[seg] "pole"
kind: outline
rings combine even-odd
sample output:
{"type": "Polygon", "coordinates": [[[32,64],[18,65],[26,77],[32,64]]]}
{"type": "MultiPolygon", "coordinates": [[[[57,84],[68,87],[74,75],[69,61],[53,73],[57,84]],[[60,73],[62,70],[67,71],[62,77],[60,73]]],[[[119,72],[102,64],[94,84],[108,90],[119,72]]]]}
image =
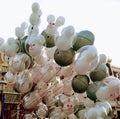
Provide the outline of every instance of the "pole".
{"type": "Polygon", "coordinates": [[[16,119],[19,119],[19,115],[20,109],[20,104],[18,104],[17,107],[17,115],[16,119]]]}
{"type": "Polygon", "coordinates": [[[7,83],[3,80],[0,80],[0,84],[2,87],[1,88],[1,92],[0,96],[1,100],[1,108],[0,106],[1,110],[0,119],[4,119],[4,99],[3,86],[7,83]]]}

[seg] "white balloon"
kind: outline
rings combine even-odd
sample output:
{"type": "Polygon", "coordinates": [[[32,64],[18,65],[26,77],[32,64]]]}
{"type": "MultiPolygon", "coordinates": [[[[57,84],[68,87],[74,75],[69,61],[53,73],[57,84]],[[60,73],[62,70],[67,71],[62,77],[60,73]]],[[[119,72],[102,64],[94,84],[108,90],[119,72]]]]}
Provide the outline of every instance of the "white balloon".
{"type": "Polygon", "coordinates": [[[61,36],[57,37],[56,41],[56,45],[59,50],[67,50],[71,48],[72,48],[72,43],[74,39],[74,31],[75,33],[74,28],[73,26],[68,26],[64,28],[61,33],[61,36]]]}
{"type": "Polygon", "coordinates": [[[99,54],[99,61],[100,65],[102,63],[107,63],[107,59],[108,59],[106,55],[104,54],[99,54]]]}
{"type": "Polygon", "coordinates": [[[78,55],[76,59],[75,60],[74,68],[76,73],[81,74],[86,74],[94,70],[97,66],[99,62],[99,58],[97,50],[95,46],[91,45],[86,45],[88,46],[84,46],[78,50],[78,54],[75,55],[78,55]]]}

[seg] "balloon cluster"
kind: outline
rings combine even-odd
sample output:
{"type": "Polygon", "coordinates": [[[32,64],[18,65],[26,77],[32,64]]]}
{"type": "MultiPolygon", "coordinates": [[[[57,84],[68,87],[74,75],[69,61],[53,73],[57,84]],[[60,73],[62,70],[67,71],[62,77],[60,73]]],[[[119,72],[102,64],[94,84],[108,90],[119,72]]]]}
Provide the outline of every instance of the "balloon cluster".
{"type": "Polygon", "coordinates": [[[112,100],[116,100],[119,96],[119,89],[120,81],[118,78],[109,75],[108,67],[106,66],[107,58],[105,54],[99,54],[96,47],[94,46],[95,38],[93,33],[88,30],[84,30],[76,33],[75,28],[71,25],[67,26],[62,29],[61,33],[58,32],[58,28],[64,25],[66,19],[62,16],[59,16],[56,20],[54,15],[48,15],[47,20],[48,24],[46,28],[40,33],[39,29],[39,25],[41,22],[41,18],[42,12],[41,12],[39,4],[35,2],[32,5],[32,12],[29,18],[29,26],[27,23],[23,22],[20,27],[16,27],[15,32],[16,38],[8,38],[5,43],[4,38],[0,38],[0,49],[1,55],[3,60],[8,63],[9,67],[9,71],[5,74],[4,79],[9,83],[14,83],[14,90],[24,95],[23,96],[21,103],[25,110],[31,110],[31,113],[27,113],[24,115],[24,119],[32,119],[36,118],[45,119],[86,119],[97,119],[98,116],[101,119],[106,119],[111,111],[111,106],[108,101],[112,100]],[[26,33],[25,31],[29,31],[26,33]]]}

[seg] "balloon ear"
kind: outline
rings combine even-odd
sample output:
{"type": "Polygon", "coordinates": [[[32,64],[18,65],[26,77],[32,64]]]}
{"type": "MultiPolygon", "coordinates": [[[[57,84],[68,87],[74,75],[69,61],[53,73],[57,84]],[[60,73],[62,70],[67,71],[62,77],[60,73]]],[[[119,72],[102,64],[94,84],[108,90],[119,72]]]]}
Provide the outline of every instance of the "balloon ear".
{"type": "Polygon", "coordinates": [[[24,31],[28,26],[29,25],[25,22],[24,21],[21,25],[21,27],[24,31]]]}
{"type": "Polygon", "coordinates": [[[32,12],[37,13],[39,11],[40,7],[38,3],[36,2],[32,4],[32,12]]]}
{"type": "Polygon", "coordinates": [[[56,23],[55,23],[57,27],[59,27],[63,25],[64,25],[65,21],[65,18],[61,16],[60,16],[56,19],[56,23]]]}
{"type": "Polygon", "coordinates": [[[55,20],[55,16],[54,15],[50,15],[47,17],[47,21],[48,23],[56,21],[55,20]]]}
{"type": "Polygon", "coordinates": [[[70,37],[74,35],[75,30],[73,26],[67,26],[67,27],[63,29],[62,34],[69,38],[70,37]]]}
{"type": "Polygon", "coordinates": [[[100,63],[105,63],[106,64],[107,63],[107,59],[108,59],[106,55],[104,54],[99,54],[99,63],[102,64],[100,63]]]}

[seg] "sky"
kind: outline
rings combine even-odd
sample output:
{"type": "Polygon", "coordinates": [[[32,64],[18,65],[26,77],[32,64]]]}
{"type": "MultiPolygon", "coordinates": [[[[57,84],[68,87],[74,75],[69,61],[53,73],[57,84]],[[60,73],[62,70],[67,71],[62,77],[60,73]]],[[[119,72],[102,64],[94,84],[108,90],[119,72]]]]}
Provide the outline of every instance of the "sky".
{"type": "Polygon", "coordinates": [[[25,21],[29,23],[29,17],[32,11],[31,9],[32,3],[37,2],[40,4],[40,8],[42,12],[41,21],[39,28],[40,30],[41,31],[45,29],[47,25],[47,23],[46,19],[48,15],[53,14],[56,18],[62,15],[65,19],[65,23],[59,30],[66,26],[71,25],[75,28],[75,33],[79,32],[83,30],[89,30],[93,33],[95,37],[95,41],[94,45],[95,45],[99,53],[101,53],[105,54],[108,58],[112,59],[112,60],[111,64],[115,66],[120,67],[120,44],[119,46],[120,38],[120,0],[1,0],[0,5],[0,37],[1,37],[6,40],[10,37],[16,37],[15,34],[15,29],[16,27],[21,25],[21,23],[25,21]]]}

